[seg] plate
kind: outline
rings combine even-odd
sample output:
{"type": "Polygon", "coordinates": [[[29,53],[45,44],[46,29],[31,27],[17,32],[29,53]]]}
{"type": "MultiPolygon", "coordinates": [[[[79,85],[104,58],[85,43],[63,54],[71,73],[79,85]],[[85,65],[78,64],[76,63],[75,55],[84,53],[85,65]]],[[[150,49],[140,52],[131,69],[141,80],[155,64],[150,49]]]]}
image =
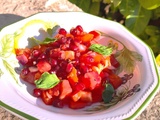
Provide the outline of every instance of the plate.
{"type": "MultiPolygon", "coordinates": [[[[19,115],[24,118],[29,119],[39,119],[43,120],[56,119],[63,120],[61,119],[71,120],[75,120],[100,119],[132,119],[137,117],[146,107],[154,97],[158,91],[160,87],[160,80],[155,62],[154,56],[152,51],[145,43],[135,36],[120,24],[112,21],[101,18],[82,12],[56,12],[52,13],[39,13],[20,21],[6,27],[1,30],[0,34],[1,46],[0,75],[0,95],[1,105],[5,108],[19,115]],[[123,44],[132,51],[135,51],[140,54],[143,58],[141,62],[136,62],[136,66],[134,71],[134,75],[129,82],[126,83],[124,87],[119,88],[119,95],[118,100],[116,100],[110,104],[97,103],[85,108],[77,110],[73,110],[66,107],[62,109],[49,106],[45,105],[41,100],[36,98],[31,95],[34,87],[31,85],[17,78],[18,78],[18,74],[15,73],[18,71],[18,63],[16,59],[12,49],[15,45],[16,35],[22,34],[20,28],[22,28],[30,21],[38,21],[40,20],[44,21],[50,24],[55,23],[68,30],[70,30],[70,28],[75,26],[80,25],[86,30],[84,31],[98,30],[108,34],[108,35],[113,37],[107,37],[107,39],[116,39],[121,40],[118,42],[123,44]],[[121,97],[120,93],[125,91],[126,92],[125,96],[121,97]],[[10,46],[6,50],[4,46],[10,46]],[[137,91],[132,89],[136,87],[137,91]]],[[[36,28],[31,30],[29,30],[27,35],[34,36],[34,35],[38,38],[42,37],[39,30],[37,34],[36,28]]],[[[24,46],[28,45],[27,41],[24,37],[19,46],[24,46]]]]}

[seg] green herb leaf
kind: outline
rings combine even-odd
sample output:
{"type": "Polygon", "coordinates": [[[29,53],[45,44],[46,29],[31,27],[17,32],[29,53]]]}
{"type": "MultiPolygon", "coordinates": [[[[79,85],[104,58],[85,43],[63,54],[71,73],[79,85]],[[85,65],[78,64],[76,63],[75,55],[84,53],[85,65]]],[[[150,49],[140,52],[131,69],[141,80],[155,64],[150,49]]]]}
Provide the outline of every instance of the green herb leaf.
{"type": "Polygon", "coordinates": [[[60,81],[56,75],[57,74],[50,74],[47,72],[46,72],[42,74],[41,78],[35,81],[36,87],[42,89],[49,89],[57,85],[60,81]]]}
{"type": "Polygon", "coordinates": [[[125,46],[122,50],[118,51],[117,52],[115,55],[117,60],[119,61],[120,65],[120,67],[119,67],[117,72],[119,73],[123,71],[129,74],[132,73],[133,73],[134,67],[135,69],[136,61],[142,61],[142,55],[138,54],[137,52],[128,50],[125,46]]]}
{"type": "Polygon", "coordinates": [[[58,39],[46,38],[45,39],[41,44],[48,44],[52,42],[54,42],[58,39]]]}
{"type": "Polygon", "coordinates": [[[104,46],[99,44],[92,44],[89,48],[89,49],[94,51],[100,54],[104,55],[108,55],[112,54],[113,50],[111,47],[104,46]]]}
{"type": "Polygon", "coordinates": [[[51,37],[58,33],[58,31],[60,27],[59,25],[55,25],[53,28],[49,28],[48,27],[47,32],[51,37]]]}
{"type": "Polygon", "coordinates": [[[106,84],[105,88],[102,94],[102,98],[104,102],[105,103],[109,103],[112,99],[113,95],[115,91],[112,85],[110,84],[106,84]]]}
{"type": "Polygon", "coordinates": [[[160,0],[138,0],[141,6],[142,6],[146,9],[149,9],[150,10],[158,8],[160,5],[160,0]]]}

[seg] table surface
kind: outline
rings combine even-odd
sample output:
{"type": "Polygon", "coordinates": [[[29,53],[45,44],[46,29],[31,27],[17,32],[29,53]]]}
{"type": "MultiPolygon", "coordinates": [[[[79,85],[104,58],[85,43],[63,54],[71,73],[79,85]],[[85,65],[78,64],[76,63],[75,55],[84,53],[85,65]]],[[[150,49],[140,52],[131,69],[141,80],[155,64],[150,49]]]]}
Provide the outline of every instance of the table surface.
{"type": "MultiPolygon", "coordinates": [[[[53,4],[52,1],[53,0],[48,0],[48,3],[47,0],[20,0],[22,1],[17,0],[11,1],[13,0],[1,0],[0,5],[0,29],[7,25],[15,22],[29,16],[39,12],[62,11],[81,11],[81,9],[77,8],[75,5],[71,4],[66,0],[60,0],[57,2],[53,4]],[[46,4],[46,8],[45,6],[46,4]],[[62,6],[64,7],[61,7],[62,6]]],[[[159,120],[160,118],[160,92],[159,92],[145,110],[140,114],[136,120],[159,120]]],[[[0,120],[20,120],[22,119],[5,110],[4,108],[0,107],[0,120]]]]}

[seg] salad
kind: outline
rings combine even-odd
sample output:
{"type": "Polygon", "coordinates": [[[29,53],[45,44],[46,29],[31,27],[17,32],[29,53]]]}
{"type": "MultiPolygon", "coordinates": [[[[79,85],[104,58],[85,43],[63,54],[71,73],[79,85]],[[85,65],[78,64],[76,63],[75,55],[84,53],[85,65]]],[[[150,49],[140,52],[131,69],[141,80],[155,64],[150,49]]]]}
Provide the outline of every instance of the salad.
{"type": "Polygon", "coordinates": [[[54,26],[55,32],[56,30],[54,37],[50,38],[46,37],[43,41],[40,41],[34,37],[30,38],[36,43],[33,47],[21,48],[15,48],[16,57],[23,68],[20,73],[20,78],[23,80],[35,85],[35,89],[33,91],[33,96],[41,99],[47,105],[51,105],[55,107],[62,108],[66,106],[73,109],[78,109],[83,108],[90,105],[94,103],[101,102],[108,103],[112,100],[114,95],[116,91],[120,86],[124,84],[133,77],[133,72],[135,64],[135,61],[141,61],[142,56],[135,52],[128,50],[122,42],[123,50],[118,50],[118,44],[111,41],[105,41],[109,44],[106,46],[99,44],[98,42],[102,36],[106,36],[106,34],[95,30],[88,32],[85,31],[81,25],[78,25],[72,28],[68,31],[58,26],[54,26]],[[122,77],[118,74],[122,72],[122,71],[126,72],[125,77],[122,77]],[[126,59],[124,58],[129,57],[126,59]],[[128,60],[131,59],[132,61],[128,60]]]}

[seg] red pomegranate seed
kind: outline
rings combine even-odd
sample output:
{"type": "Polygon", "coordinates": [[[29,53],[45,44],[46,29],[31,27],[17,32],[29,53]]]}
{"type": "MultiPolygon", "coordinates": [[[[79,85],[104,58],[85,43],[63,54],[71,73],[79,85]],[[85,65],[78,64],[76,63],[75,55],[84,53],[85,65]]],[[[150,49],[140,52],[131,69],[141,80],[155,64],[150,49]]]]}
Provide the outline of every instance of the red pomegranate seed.
{"type": "Polygon", "coordinates": [[[79,35],[80,32],[76,29],[74,28],[70,30],[70,34],[73,34],[71,35],[75,36],[79,35]]]}
{"type": "Polygon", "coordinates": [[[66,37],[62,37],[57,41],[61,44],[67,43],[65,42],[67,41],[66,37]]]}
{"type": "Polygon", "coordinates": [[[40,89],[36,89],[36,87],[33,91],[33,95],[36,97],[40,97],[41,95],[41,90],[40,89]]]}
{"type": "Polygon", "coordinates": [[[76,28],[81,34],[83,31],[83,29],[81,25],[77,25],[76,28]]]}
{"type": "Polygon", "coordinates": [[[70,73],[73,67],[73,64],[69,63],[68,63],[66,68],[66,72],[69,73],[70,73]]]}
{"type": "Polygon", "coordinates": [[[64,28],[60,28],[58,33],[62,35],[66,35],[67,33],[67,32],[64,28]]]}
{"type": "Polygon", "coordinates": [[[46,58],[46,55],[43,53],[39,55],[38,60],[41,60],[46,58]]]}
{"type": "Polygon", "coordinates": [[[57,64],[57,60],[53,59],[50,59],[49,64],[50,62],[51,66],[56,66],[57,64]]]}
{"type": "Polygon", "coordinates": [[[37,50],[33,50],[32,53],[33,58],[34,57],[38,57],[40,54],[41,53],[37,50]]]}
{"type": "Polygon", "coordinates": [[[21,72],[21,74],[25,76],[26,75],[29,73],[29,69],[28,68],[24,68],[21,72]]]}

